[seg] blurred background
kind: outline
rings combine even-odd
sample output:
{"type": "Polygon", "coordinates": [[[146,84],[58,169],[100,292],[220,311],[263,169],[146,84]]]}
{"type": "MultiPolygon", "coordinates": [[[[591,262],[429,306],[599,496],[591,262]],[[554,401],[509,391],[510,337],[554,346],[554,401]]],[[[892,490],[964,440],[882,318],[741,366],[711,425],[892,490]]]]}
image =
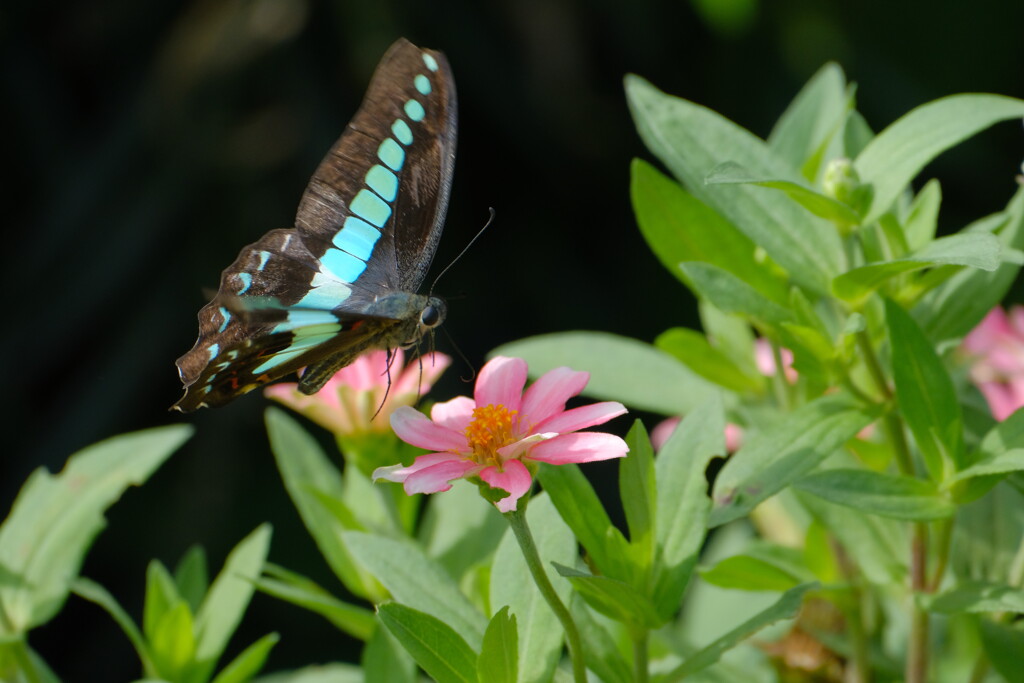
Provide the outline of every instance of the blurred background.
{"type": "MultiPolygon", "coordinates": [[[[622,92],[622,75],[637,72],[662,89],[713,108],[763,137],[802,84],[827,60],[837,61],[858,85],[858,107],[876,130],[927,100],[958,92],[981,91],[1024,97],[1024,3],[1014,0],[825,3],[808,0],[501,0],[335,0],[83,0],[71,3],[9,2],[0,7],[0,81],[6,130],[5,232],[9,246],[3,278],[8,320],[0,345],[8,391],[2,413],[9,442],[0,479],[0,503],[6,511],[24,480],[36,466],[58,470],[70,453],[114,433],[185,420],[199,432],[143,489],[133,490],[108,513],[109,525],[86,560],[84,574],[104,584],[138,619],[149,558],[173,565],[192,543],[203,544],[216,571],[232,546],[264,520],[276,527],[270,558],[341,591],[308,538],[279,482],[261,421],[266,402],[257,391],[224,408],[182,417],[166,410],[182,393],[173,362],[195,342],[198,310],[240,248],[268,230],[291,225],[297,202],[312,171],[355,111],[378,58],[399,35],[447,54],[457,78],[460,115],[458,158],[446,232],[434,263],[435,274],[462,249],[496,208],[497,222],[437,286],[449,300],[448,332],[469,360],[457,361],[433,395],[440,400],[468,391],[461,381],[498,344],[538,333],[578,329],[605,330],[649,341],[669,325],[697,325],[692,299],[649,253],[634,224],[628,192],[630,158],[647,155],[633,129],[622,92]]],[[[944,155],[925,172],[941,179],[944,197],[940,227],[949,231],[1005,205],[1024,156],[1021,125],[1002,124],[944,155]]],[[[115,624],[97,608],[74,597],[58,617],[29,640],[66,680],[128,680],[139,675],[137,660],[115,624]]],[[[350,644],[319,617],[258,594],[232,650],[271,630],[282,633],[268,671],[355,656],[350,644]]],[[[454,355],[450,341],[440,334],[439,349],[454,355]]]]}

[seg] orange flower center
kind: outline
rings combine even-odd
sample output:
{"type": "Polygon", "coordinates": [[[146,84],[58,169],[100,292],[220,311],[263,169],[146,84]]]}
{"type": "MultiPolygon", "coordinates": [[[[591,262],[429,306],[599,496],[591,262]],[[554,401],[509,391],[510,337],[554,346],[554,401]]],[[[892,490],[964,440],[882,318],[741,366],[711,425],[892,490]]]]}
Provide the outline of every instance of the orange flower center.
{"type": "Polygon", "coordinates": [[[473,453],[473,458],[478,464],[500,465],[502,460],[497,453],[498,449],[515,441],[513,430],[518,418],[518,411],[508,409],[503,405],[491,405],[478,407],[473,410],[473,419],[464,431],[473,453]]]}

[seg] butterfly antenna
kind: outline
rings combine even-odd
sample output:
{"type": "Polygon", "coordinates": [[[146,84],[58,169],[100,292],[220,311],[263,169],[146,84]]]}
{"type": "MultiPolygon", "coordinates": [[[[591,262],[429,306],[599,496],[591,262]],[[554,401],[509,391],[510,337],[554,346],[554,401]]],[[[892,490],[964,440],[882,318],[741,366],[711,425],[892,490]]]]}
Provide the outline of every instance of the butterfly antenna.
{"type": "Polygon", "coordinates": [[[370,419],[371,422],[379,415],[385,404],[391,388],[391,368],[396,358],[396,356],[391,349],[387,349],[387,360],[384,373],[387,377],[387,385],[384,396],[376,411],[370,419]]]}
{"type": "Polygon", "coordinates": [[[442,330],[455,350],[457,354],[463,361],[470,370],[470,375],[468,378],[460,376],[460,380],[467,383],[472,383],[476,378],[476,371],[467,357],[462,351],[460,347],[456,344],[452,336],[448,332],[446,328],[442,328],[442,330]]]}
{"type": "Polygon", "coordinates": [[[437,282],[447,273],[450,268],[462,258],[479,238],[493,222],[497,213],[493,207],[489,207],[489,218],[485,224],[471,240],[467,244],[462,250],[438,275],[433,282],[429,290],[428,295],[432,295],[437,282]]]}

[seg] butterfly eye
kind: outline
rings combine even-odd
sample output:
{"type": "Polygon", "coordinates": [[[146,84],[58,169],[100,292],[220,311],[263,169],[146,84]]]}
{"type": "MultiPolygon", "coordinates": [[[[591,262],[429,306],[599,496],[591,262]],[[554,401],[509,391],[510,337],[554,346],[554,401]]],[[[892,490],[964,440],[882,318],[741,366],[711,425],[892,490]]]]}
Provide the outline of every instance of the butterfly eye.
{"type": "Polygon", "coordinates": [[[441,314],[437,307],[433,305],[427,305],[421,312],[420,322],[425,327],[432,328],[441,323],[441,314]]]}

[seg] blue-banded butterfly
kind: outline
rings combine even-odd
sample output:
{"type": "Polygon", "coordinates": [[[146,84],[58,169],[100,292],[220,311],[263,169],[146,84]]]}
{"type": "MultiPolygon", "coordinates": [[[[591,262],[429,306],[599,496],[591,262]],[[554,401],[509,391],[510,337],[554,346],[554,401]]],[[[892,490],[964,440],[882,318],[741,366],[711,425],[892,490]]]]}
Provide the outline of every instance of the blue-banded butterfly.
{"type": "Polygon", "coordinates": [[[400,39],[390,47],[377,67],[360,108],[315,171],[300,202],[293,228],[273,230],[241,250],[237,259],[222,273],[218,294],[199,313],[199,337],[193,348],[176,362],[186,394],[172,407],[184,412],[225,403],[246,392],[304,368],[298,383],[301,391],[312,395],[336,372],[365,351],[410,346],[443,321],[447,307],[441,298],[416,294],[430,264],[443,228],[454,164],[457,118],[454,80],[444,55],[400,39]]]}

